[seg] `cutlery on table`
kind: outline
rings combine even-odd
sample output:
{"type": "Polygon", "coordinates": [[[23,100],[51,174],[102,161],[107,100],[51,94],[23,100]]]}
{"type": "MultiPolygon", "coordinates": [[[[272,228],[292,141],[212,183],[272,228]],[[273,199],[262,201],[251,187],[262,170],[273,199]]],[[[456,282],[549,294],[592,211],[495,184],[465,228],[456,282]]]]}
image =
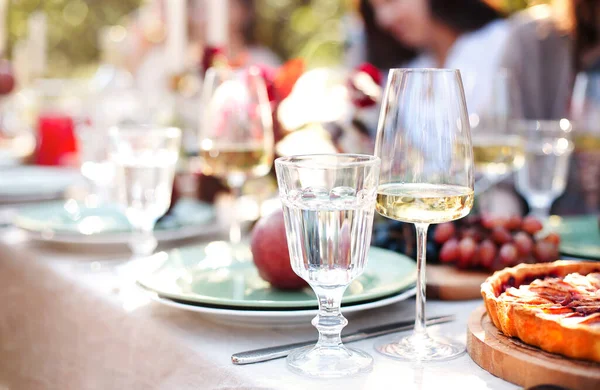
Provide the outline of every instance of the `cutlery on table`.
{"type": "MultiPolygon", "coordinates": [[[[242,365],[262,362],[285,357],[294,349],[316,344],[316,340],[295,343],[272,347],[257,349],[233,354],[231,358],[233,364],[242,365]]],[[[376,326],[367,328],[342,336],[342,342],[346,343],[363,340],[393,333],[410,330],[414,329],[414,319],[405,321],[376,326]]],[[[450,322],[456,319],[454,315],[434,317],[427,320],[427,326],[450,322]]]]}

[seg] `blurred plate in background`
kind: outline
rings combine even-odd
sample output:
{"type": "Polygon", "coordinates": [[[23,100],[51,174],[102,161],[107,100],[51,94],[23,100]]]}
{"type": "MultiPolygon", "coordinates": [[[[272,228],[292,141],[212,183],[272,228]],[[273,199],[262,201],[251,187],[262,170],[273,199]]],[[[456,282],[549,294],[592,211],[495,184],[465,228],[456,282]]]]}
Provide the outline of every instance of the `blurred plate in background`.
{"type": "Polygon", "coordinates": [[[588,215],[584,216],[562,217],[551,216],[548,224],[552,229],[559,233],[561,239],[560,248],[560,252],[566,255],[583,258],[600,260],[600,234],[599,217],[596,215],[588,215]]]}
{"type": "Polygon", "coordinates": [[[55,199],[60,198],[67,189],[81,178],[79,171],[74,169],[37,166],[20,166],[18,167],[5,168],[0,171],[0,202],[7,203],[29,202],[55,199]]]}
{"type": "MultiPolygon", "coordinates": [[[[66,202],[51,202],[23,208],[19,212],[14,221],[14,225],[30,233],[30,237],[37,240],[59,243],[74,244],[127,244],[130,236],[131,227],[127,219],[117,207],[112,205],[106,205],[95,208],[86,208],[71,200],[66,202]]],[[[199,236],[215,234],[221,231],[222,227],[216,222],[214,208],[206,203],[188,199],[180,199],[172,210],[172,214],[158,223],[155,230],[155,235],[158,241],[182,240],[199,236]]]]}

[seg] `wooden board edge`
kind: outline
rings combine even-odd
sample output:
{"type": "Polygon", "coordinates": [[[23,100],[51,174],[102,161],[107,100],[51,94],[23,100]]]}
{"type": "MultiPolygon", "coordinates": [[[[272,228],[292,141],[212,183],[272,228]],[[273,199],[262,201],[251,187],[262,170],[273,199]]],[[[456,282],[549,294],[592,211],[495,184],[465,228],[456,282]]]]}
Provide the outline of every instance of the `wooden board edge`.
{"type": "MultiPolygon", "coordinates": [[[[485,307],[482,306],[473,311],[468,320],[467,343],[467,351],[472,360],[483,369],[495,376],[517,385],[527,387],[543,384],[551,384],[566,387],[570,389],[579,389],[600,388],[600,370],[591,372],[584,368],[573,371],[571,364],[562,365],[544,359],[543,355],[537,356],[522,351],[517,348],[512,349],[510,354],[487,343],[500,343],[493,338],[486,341],[486,334],[481,322],[487,314],[485,307]],[[491,357],[484,357],[487,352],[491,357]]],[[[539,349],[540,354],[545,353],[539,349]]]]}

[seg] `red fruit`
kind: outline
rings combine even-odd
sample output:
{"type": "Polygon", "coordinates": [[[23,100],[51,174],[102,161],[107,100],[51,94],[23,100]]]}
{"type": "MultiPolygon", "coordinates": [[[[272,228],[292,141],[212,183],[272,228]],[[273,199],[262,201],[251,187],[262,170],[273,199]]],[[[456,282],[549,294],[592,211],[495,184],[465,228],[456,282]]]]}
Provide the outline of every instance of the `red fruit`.
{"type": "Polygon", "coordinates": [[[449,263],[454,261],[458,259],[458,240],[455,238],[451,238],[443,244],[442,248],[441,248],[439,257],[441,262],[449,263]]]}
{"type": "Polygon", "coordinates": [[[552,243],[544,241],[541,241],[536,243],[534,250],[534,255],[537,261],[542,262],[550,262],[555,260],[559,258],[558,246],[552,243]]]}
{"type": "Polygon", "coordinates": [[[508,243],[512,241],[512,237],[508,230],[503,227],[497,227],[493,229],[491,236],[494,241],[499,244],[504,244],[508,243]]]}
{"type": "Polygon", "coordinates": [[[524,231],[532,235],[543,229],[543,225],[542,224],[539,220],[532,216],[528,216],[523,219],[522,228],[524,231]]]}
{"type": "Polygon", "coordinates": [[[517,215],[512,215],[508,220],[506,224],[506,228],[510,230],[517,230],[521,229],[522,224],[523,220],[521,216],[517,215]]]}
{"type": "Polygon", "coordinates": [[[544,239],[544,241],[549,242],[555,245],[559,245],[561,240],[559,234],[555,233],[549,233],[544,239]]]}
{"type": "Polygon", "coordinates": [[[258,270],[260,276],[274,287],[282,289],[300,289],[308,284],[294,272],[291,267],[285,229],[283,212],[278,210],[260,219],[252,231],[251,244],[251,249],[253,256],[254,263],[258,270]]]}
{"type": "Polygon", "coordinates": [[[434,233],[434,241],[439,244],[442,244],[452,238],[456,230],[453,223],[443,223],[436,226],[434,233]]]}
{"type": "Polygon", "coordinates": [[[496,220],[492,215],[488,214],[482,214],[481,218],[481,222],[482,226],[488,229],[493,229],[495,226],[496,228],[496,220]]]}
{"type": "Polygon", "coordinates": [[[457,265],[461,268],[468,268],[472,263],[475,254],[477,249],[477,245],[474,239],[470,237],[466,237],[461,240],[458,245],[458,250],[459,254],[458,259],[458,263],[457,265]]]}
{"type": "Polygon", "coordinates": [[[534,243],[530,235],[522,231],[519,231],[514,236],[514,242],[518,252],[521,257],[525,257],[531,254],[533,249],[534,243]]]}
{"type": "Polygon", "coordinates": [[[482,234],[480,230],[476,227],[471,227],[464,229],[461,233],[461,238],[465,238],[468,237],[472,238],[477,242],[481,241],[482,239],[482,234]]]}
{"type": "Polygon", "coordinates": [[[15,86],[15,82],[14,73],[11,64],[8,60],[2,59],[0,62],[0,96],[9,94],[13,90],[15,86]]]}
{"type": "Polygon", "coordinates": [[[491,240],[487,239],[480,243],[477,255],[477,258],[481,266],[487,269],[493,268],[494,260],[496,256],[498,251],[496,245],[491,240]]]}
{"type": "Polygon", "coordinates": [[[518,256],[518,252],[515,245],[511,243],[507,243],[502,246],[499,253],[500,258],[503,264],[507,266],[517,265],[518,256]]]}

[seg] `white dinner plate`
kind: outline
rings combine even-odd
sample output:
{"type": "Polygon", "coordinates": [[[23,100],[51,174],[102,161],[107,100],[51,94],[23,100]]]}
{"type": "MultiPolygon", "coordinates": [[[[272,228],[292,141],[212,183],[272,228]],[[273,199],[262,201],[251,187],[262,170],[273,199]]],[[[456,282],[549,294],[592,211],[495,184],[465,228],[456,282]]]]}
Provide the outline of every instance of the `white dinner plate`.
{"type": "Polygon", "coordinates": [[[16,167],[4,168],[0,170],[0,202],[23,202],[40,201],[60,198],[68,187],[76,183],[81,177],[78,170],[67,168],[46,167],[40,166],[20,166],[16,167]]]}
{"type": "MultiPolygon", "coordinates": [[[[196,312],[202,315],[210,321],[231,326],[256,327],[268,326],[283,327],[312,326],[311,321],[317,314],[318,309],[298,310],[242,310],[215,308],[199,305],[195,305],[177,302],[167,298],[162,298],[157,294],[149,290],[145,290],[153,300],[161,304],[179,309],[196,312]]],[[[416,291],[416,287],[412,287],[402,292],[393,296],[361,304],[349,305],[342,308],[343,315],[349,318],[361,312],[368,310],[386,306],[405,300],[415,295],[416,291]]]]}

